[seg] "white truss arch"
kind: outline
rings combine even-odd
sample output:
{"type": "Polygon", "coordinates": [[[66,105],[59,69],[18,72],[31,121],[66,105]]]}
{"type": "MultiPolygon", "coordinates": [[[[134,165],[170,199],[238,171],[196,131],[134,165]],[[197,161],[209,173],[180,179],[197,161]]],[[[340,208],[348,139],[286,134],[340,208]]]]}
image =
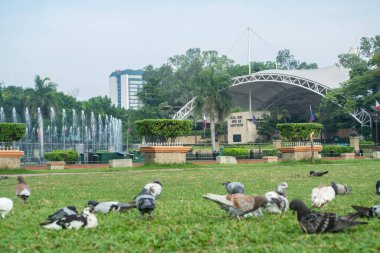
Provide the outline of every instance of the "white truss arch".
{"type": "MultiPolygon", "coordinates": [[[[334,82],[343,82],[346,77],[348,81],[348,74],[344,76],[340,76],[339,78],[323,80],[323,74],[327,75],[332,73],[333,66],[325,69],[311,70],[307,70],[287,71],[283,70],[263,71],[248,75],[236,77],[232,79],[233,83],[230,89],[231,90],[239,91],[241,96],[248,95],[248,90],[259,84],[263,87],[262,89],[270,89],[265,84],[271,84],[274,91],[275,89],[278,94],[272,94],[269,98],[265,98],[261,102],[261,108],[265,107],[268,108],[273,104],[280,100],[281,98],[276,99],[276,95],[289,91],[291,89],[285,90],[276,90],[276,84],[277,85],[282,85],[286,84],[290,87],[296,87],[307,90],[324,98],[330,89],[331,90],[333,86],[338,87],[339,83],[334,82]],[[318,79],[330,84],[323,84],[320,82],[313,80],[307,77],[314,77],[314,79],[318,79]],[[342,80],[336,80],[340,78],[342,80]]],[[[369,113],[361,108],[359,108],[349,114],[363,126],[368,126],[372,127],[372,121],[369,113]]],[[[186,119],[194,108],[195,106],[195,98],[193,98],[174,115],[172,119],[186,119]]]]}

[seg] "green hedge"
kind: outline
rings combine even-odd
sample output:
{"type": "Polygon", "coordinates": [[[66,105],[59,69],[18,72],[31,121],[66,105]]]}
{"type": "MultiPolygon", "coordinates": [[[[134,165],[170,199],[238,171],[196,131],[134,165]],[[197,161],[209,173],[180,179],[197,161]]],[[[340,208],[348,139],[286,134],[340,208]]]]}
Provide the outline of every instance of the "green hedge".
{"type": "Polygon", "coordinates": [[[174,138],[179,136],[190,135],[192,128],[192,122],[189,120],[184,120],[162,119],[145,119],[147,120],[142,120],[134,122],[138,134],[145,137],[147,142],[152,141],[165,141],[169,138],[174,138]]]}
{"type": "Polygon", "coordinates": [[[325,156],[329,156],[330,154],[330,150],[333,150],[335,156],[339,155],[343,153],[353,153],[354,151],[354,147],[348,146],[343,146],[327,145],[328,146],[323,146],[321,153],[325,156]]]}
{"type": "Polygon", "coordinates": [[[279,154],[279,150],[275,149],[264,149],[266,150],[262,150],[262,155],[265,156],[278,156],[279,154]]]}
{"type": "Polygon", "coordinates": [[[61,161],[70,162],[74,162],[78,160],[78,152],[75,150],[56,150],[51,152],[46,152],[44,155],[46,160],[47,159],[49,161],[61,161]]]}
{"type": "Polygon", "coordinates": [[[225,156],[232,156],[236,158],[247,158],[248,156],[248,150],[245,148],[226,148],[222,151],[222,155],[225,156]]]}
{"type": "Polygon", "coordinates": [[[375,145],[374,142],[375,141],[363,141],[359,143],[360,150],[361,149],[373,149],[375,145]]]}
{"type": "Polygon", "coordinates": [[[0,142],[8,142],[17,141],[19,140],[25,136],[26,129],[26,125],[22,123],[0,123],[0,142]]]}
{"type": "Polygon", "coordinates": [[[323,125],[318,123],[285,123],[283,124],[277,124],[277,128],[281,131],[281,135],[285,140],[292,141],[297,141],[308,140],[310,139],[310,135],[313,131],[314,133],[313,137],[318,139],[323,128],[323,125]]]}

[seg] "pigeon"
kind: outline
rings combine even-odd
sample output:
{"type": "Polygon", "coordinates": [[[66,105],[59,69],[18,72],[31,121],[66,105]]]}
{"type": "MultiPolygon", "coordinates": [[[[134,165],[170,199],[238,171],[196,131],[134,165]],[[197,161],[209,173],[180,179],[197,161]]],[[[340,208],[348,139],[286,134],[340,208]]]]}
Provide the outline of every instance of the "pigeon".
{"type": "Polygon", "coordinates": [[[271,213],[282,213],[286,211],[289,207],[289,204],[285,191],[288,187],[288,184],[285,182],[281,182],[278,186],[276,191],[267,192],[264,196],[268,199],[268,203],[264,209],[268,212],[271,213]]]}
{"type": "Polygon", "coordinates": [[[208,193],[205,195],[203,195],[203,198],[207,199],[219,204],[220,208],[224,210],[231,216],[236,216],[240,220],[244,219],[244,215],[253,212],[266,205],[268,201],[266,197],[262,196],[256,196],[241,194],[236,194],[220,195],[208,193]]]}
{"type": "Polygon", "coordinates": [[[0,180],[8,179],[8,177],[6,176],[0,176],[0,180]]]}
{"type": "Polygon", "coordinates": [[[378,182],[377,180],[376,187],[376,193],[379,194],[380,194],[380,179],[378,182]]]}
{"type": "Polygon", "coordinates": [[[357,206],[353,206],[351,207],[357,211],[358,212],[351,215],[358,215],[361,217],[365,217],[369,218],[374,217],[380,218],[380,205],[374,205],[376,206],[368,207],[357,206]]]}
{"type": "Polygon", "coordinates": [[[48,229],[60,230],[61,229],[78,229],[83,227],[84,228],[93,228],[97,226],[98,222],[96,217],[93,212],[94,208],[90,206],[85,208],[84,208],[83,212],[81,215],[77,214],[73,214],[71,215],[65,216],[60,219],[52,221],[51,220],[40,224],[41,227],[48,229]]]}
{"type": "Polygon", "coordinates": [[[3,197],[4,198],[0,198],[0,214],[1,218],[5,218],[6,215],[12,210],[13,206],[13,201],[11,199],[3,197]]]}
{"type": "Polygon", "coordinates": [[[228,181],[221,184],[224,185],[226,189],[229,194],[234,194],[239,193],[243,194],[244,192],[244,185],[239,182],[232,182],[228,181]]]}
{"type": "Polygon", "coordinates": [[[78,212],[75,206],[67,206],[62,208],[53,214],[49,216],[48,215],[48,220],[51,221],[59,220],[60,219],[67,216],[72,215],[78,214],[78,212]]]}
{"type": "Polygon", "coordinates": [[[162,191],[162,186],[161,182],[156,179],[155,178],[152,182],[145,185],[144,188],[148,190],[155,198],[156,200],[159,197],[162,191]]]}
{"type": "Polygon", "coordinates": [[[331,185],[337,193],[337,195],[346,195],[351,193],[351,189],[348,187],[344,185],[335,183],[336,182],[331,182],[331,185]]]}
{"type": "Polygon", "coordinates": [[[87,205],[90,206],[94,207],[94,212],[97,213],[105,213],[103,214],[109,213],[113,211],[117,211],[119,212],[128,207],[130,206],[127,204],[122,203],[114,201],[104,202],[98,202],[93,200],[89,200],[91,201],[88,201],[87,205]]]}
{"type": "Polygon", "coordinates": [[[356,225],[363,224],[368,224],[367,222],[363,222],[355,221],[355,218],[345,217],[341,217],[334,213],[318,212],[312,211],[306,207],[306,206],[302,201],[298,199],[293,199],[290,204],[290,209],[297,212],[297,218],[303,232],[311,234],[317,233],[336,232],[341,231],[345,229],[356,225]]]}
{"type": "Polygon", "coordinates": [[[19,182],[19,183],[16,188],[16,195],[22,199],[22,203],[25,204],[28,198],[30,197],[31,193],[30,187],[27,185],[23,177],[22,176],[18,176],[17,179],[19,182]]]}
{"type": "Polygon", "coordinates": [[[143,188],[139,195],[137,195],[134,201],[134,203],[136,207],[139,211],[142,217],[143,218],[146,213],[149,215],[149,219],[153,218],[151,214],[155,208],[155,198],[149,189],[143,188]]]}
{"type": "Polygon", "coordinates": [[[324,171],[320,172],[316,171],[310,171],[309,175],[311,176],[320,177],[328,173],[328,171],[324,171]]]}
{"type": "Polygon", "coordinates": [[[311,202],[313,207],[321,207],[334,199],[337,193],[336,189],[335,189],[331,186],[320,186],[322,187],[317,187],[312,189],[311,198],[311,202]]]}

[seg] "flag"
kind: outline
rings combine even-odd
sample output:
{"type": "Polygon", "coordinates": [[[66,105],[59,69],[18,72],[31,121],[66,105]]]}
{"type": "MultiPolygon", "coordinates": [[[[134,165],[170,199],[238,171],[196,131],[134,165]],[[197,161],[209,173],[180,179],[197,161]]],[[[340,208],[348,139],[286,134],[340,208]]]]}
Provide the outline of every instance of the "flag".
{"type": "Polygon", "coordinates": [[[205,115],[203,115],[204,117],[204,129],[208,128],[207,127],[207,120],[205,115]]]}
{"type": "Polygon", "coordinates": [[[310,123],[314,121],[315,121],[315,117],[312,111],[311,105],[310,105],[309,120],[310,123]]]}
{"type": "Polygon", "coordinates": [[[380,104],[376,99],[376,105],[375,106],[376,110],[380,111],[380,104]]]}
{"type": "Polygon", "coordinates": [[[256,118],[254,114],[253,113],[252,120],[252,124],[256,124],[256,118]]]}

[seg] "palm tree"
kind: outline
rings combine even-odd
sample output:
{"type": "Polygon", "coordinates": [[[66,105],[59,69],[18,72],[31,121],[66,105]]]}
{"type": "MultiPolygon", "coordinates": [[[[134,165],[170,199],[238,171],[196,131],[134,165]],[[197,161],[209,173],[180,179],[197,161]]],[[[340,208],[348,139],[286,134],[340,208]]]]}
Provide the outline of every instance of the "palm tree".
{"type": "Polygon", "coordinates": [[[34,91],[30,95],[27,100],[26,106],[30,108],[30,110],[34,117],[36,117],[37,109],[40,106],[42,113],[44,117],[48,116],[51,107],[55,107],[56,103],[54,94],[58,91],[56,91],[57,84],[50,82],[50,78],[46,77],[42,79],[39,75],[36,75],[34,80],[35,82],[34,91]]]}
{"type": "Polygon", "coordinates": [[[229,88],[231,84],[231,77],[222,70],[218,70],[213,66],[208,66],[203,69],[199,75],[195,77],[195,81],[197,86],[197,98],[196,105],[198,109],[196,111],[200,112],[200,107],[206,112],[210,119],[210,127],[212,147],[213,151],[215,150],[215,118],[219,118],[219,122],[223,122],[223,120],[229,113],[232,107],[232,98],[229,92],[229,88]]]}

